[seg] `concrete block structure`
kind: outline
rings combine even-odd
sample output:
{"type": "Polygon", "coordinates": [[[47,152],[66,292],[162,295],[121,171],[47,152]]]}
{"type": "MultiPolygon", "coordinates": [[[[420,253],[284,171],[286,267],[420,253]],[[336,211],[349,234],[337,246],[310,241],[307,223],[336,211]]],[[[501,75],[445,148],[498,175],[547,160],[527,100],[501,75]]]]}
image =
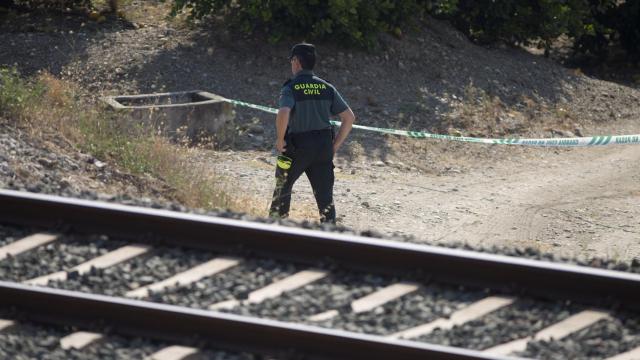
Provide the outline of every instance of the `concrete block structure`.
{"type": "Polygon", "coordinates": [[[223,97],[203,91],[187,91],[179,92],[118,96],[111,96],[104,99],[113,109],[122,114],[131,125],[151,128],[157,132],[175,139],[187,138],[192,141],[196,141],[204,137],[213,136],[226,123],[233,120],[235,116],[233,105],[225,101],[223,97]]]}

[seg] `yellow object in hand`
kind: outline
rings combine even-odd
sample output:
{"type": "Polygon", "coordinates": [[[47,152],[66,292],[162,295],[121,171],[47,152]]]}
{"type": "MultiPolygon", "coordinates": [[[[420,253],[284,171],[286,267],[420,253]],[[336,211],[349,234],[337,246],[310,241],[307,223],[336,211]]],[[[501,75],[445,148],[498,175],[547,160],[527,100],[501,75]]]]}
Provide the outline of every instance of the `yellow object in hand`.
{"type": "Polygon", "coordinates": [[[292,162],[292,159],[288,157],[283,155],[279,155],[277,158],[277,166],[282,169],[284,170],[288,170],[291,166],[292,162]]]}

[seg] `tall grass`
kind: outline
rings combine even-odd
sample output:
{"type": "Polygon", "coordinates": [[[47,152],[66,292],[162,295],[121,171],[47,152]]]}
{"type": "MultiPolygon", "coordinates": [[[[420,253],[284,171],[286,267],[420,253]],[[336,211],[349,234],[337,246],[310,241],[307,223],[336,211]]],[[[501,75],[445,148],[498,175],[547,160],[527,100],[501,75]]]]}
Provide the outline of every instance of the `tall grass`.
{"type": "Polygon", "coordinates": [[[158,136],[143,128],[133,129],[114,113],[99,105],[90,105],[81,100],[81,92],[73,84],[62,81],[47,73],[43,73],[32,78],[25,79],[14,69],[0,67],[0,116],[35,136],[63,136],[79,150],[86,152],[101,160],[116,164],[119,168],[136,175],[149,175],[164,180],[172,190],[168,197],[174,198],[186,206],[206,209],[229,208],[258,215],[263,210],[254,206],[255,202],[233,198],[228,192],[224,179],[202,166],[195,166],[190,160],[191,149],[171,143],[168,139],[158,136]]]}

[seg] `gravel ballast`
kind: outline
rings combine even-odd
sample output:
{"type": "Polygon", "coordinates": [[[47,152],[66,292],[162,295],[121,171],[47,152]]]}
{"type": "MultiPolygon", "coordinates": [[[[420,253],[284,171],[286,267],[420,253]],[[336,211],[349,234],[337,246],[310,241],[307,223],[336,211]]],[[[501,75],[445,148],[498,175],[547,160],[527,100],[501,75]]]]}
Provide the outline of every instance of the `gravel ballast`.
{"type": "MultiPolygon", "coordinates": [[[[60,339],[78,330],[70,327],[37,324],[31,322],[19,321],[16,325],[0,333],[0,358],[16,360],[40,360],[44,359],[51,360],[108,360],[143,359],[164,348],[175,344],[138,337],[128,337],[112,334],[80,350],[72,349],[61,349],[60,344],[60,339]]],[[[192,346],[203,350],[197,355],[188,359],[211,360],[244,360],[263,359],[264,357],[247,353],[237,353],[205,348],[193,344],[192,346]]]]}
{"type": "MultiPolygon", "coordinates": [[[[260,304],[241,305],[229,311],[239,314],[272,318],[364,333],[385,335],[447,317],[457,310],[488,295],[489,291],[433,283],[421,284],[419,290],[367,312],[353,314],[350,308],[351,302],[391,284],[406,280],[347,270],[334,265],[323,264],[320,268],[329,269],[329,277],[260,304]],[[331,320],[315,323],[308,321],[309,316],[335,309],[341,313],[331,320]]],[[[542,302],[532,299],[524,299],[475,321],[444,331],[437,330],[417,340],[438,344],[475,349],[482,349],[531,335],[537,331],[561,320],[580,310],[576,305],[542,302]]],[[[68,280],[50,282],[50,286],[72,290],[121,296],[129,290],[160,281],[217,257],[222,254],[179,248],[158,247],[151,252],[107,269],[94,269],[83,275],[71,273],[68,280]]],[[[149,294],[148,300],[176,305],[204,308],[218,302],[232,299],[245,300],[250,292],[309,267],[262,258],[248,257],[232,268],[187,286],[180,286],[149,294]]],[[[1,262],[0,267],[8,276],[22,280],[71,267],[124,245],[123,241],[109,239],[105,236],[80,237],[64,236],[59,241],[1,262]],[[36,260],[46,262],[45,270],[30,265],[36,260]],[[29,274],[22,279],[18,274],[29,274]]],[[[590,348],[571,344],[584,344],[581,339],[567,342],[543,342],[531,344],[526,351],[543,356],[557,353],[589,356],[590,348]]],[[[110,348],[97,350],[94,358],[135,358],[159,350],[134,341],[127,350],[124,345],[114,345],[110,348]]],[[[636,330],[620,330],[621,326],[605,327],[600,335],[587,334],[588,340],[596,336],[605,339],[615,333],[630,334],[618,337],[621,343],[630,348],[636,344],[636,330]]],[[[36,340],[31,346],[36,353],[51,344],[36,340]]],[[[76,355],[65,353],[66,358],[74,359],[76,355]]],[[[615,338],[610,346],[615,347],[615,338]]],[[[590,360],[598,357],[584,357],[590,360]]]]}
{"type": "Polygon", "coordinates": [[[232,299],[245,300],[250,292],[261,288],[304,269],[291,263],[283,263],[268,259],[261,259],[247,258],[235,267],[188,285],[175,287],[164,292],[152,294],[148,300],[159,302],[198,308],[205,308],[212,304],[232,299]]]}
{"type": "Polygon", "coordinates": [[[447,317],[455,311],[475,301],[484,296],[483,292],[450,286],[446,286],[435,284],[429,284],[416,292],[376,308],[371,311],[357,314],[349,311],[320,325],[323,326],[373,334],[386,335],[424,324],[443,317],[447,317]]]}
{"type": "Polygon", "coordinates": [[[578,311],[577,307],[558,303],[553,303],[537,301],[530,299],[519,299],[513,304],[491,313],[481,318],[447,330],[436,329],[431,333],[417,339],[429,343],[481,350],[535,334],[539,330],[558,322],[578,311]]]}
{"type": "Polygon", "coordinates": [[[66,270],[104,254],[126,244],[122,242],[109,240],[107,236],[90,236],[86,237],[78,236],[63,236],[59,239],[53,242],[18,255],[14,257],[13,256],[0,261],[0,279],[8,281],[23,281],[60,271],[66,270]]]}
{"type": "Polygon", "coordinates": [[[293,322],[304,322],[314,325],[375,334],[387,334],[428,322],[440,317],[445,317],[458,308],[479,298],[478,292],[457,290],[453,287],[432,284],[369,311],[357,314],[352,312],[351,303],[356,300],[397,282],[397,279],[356,272],[341,270],[333,270],[329,277],[294,291],[285,293],[277,298],[267,300],[259,304],[252,304],[235,308],[231,311],[244,315],[264,317],[293,322]],[[337,310],[339,315],[329,320],[316,322],[310,321],[309,317],[330,310],[337,310]]]}
{"type": "Polygon", "coordinates": [[[126,262],[104,269],[92,269],[89,273],[78,276],[71,275],[67,281],[50,281],[48,286],[63,289],[116,296],[122,296],[128,291],[166,279],[180,272],[185,271],[210,259],[213,255],[209,253],[202,253],[201,251],[175,248],[157,247],[151,253],[136,257],[126,262]]]}
{"type": "Polygon", "coordinates": [[[235,308],[234,312],[247,315],[272,318],[287,321],[304,321],[308,317],[331,309],[342,310],[349,306],[352,301],[371,293],[391,283],[391,279],[376,275],[340,270],[335,270],[330,272],[327,277],[307,285],[300,289],[285,293],[276,298],[266,300],[259,304],[251,304],[247,306],[235,308]]]}
{"type": "Polygon", "coordinates": [[[640,318],[635,314],[617,314],[610,320],[602,320],[592,326],[575,333],[563,339],[557,340],[530,342],[524,352],[517,355],[528,358],[555,360],[573,359],[578,360],[602,360],[633,349],[640,346],[640,318]]]}
{"type": "Polygon", "coordinates": [[[30,233],[28,229],[21,227],[10,226],[4,225],[0,225],[0,247],[7,245],[26,236],[30,233]]]}
{"type": "Polygon", "coordinates": [[[0,332],[0,358],[5,359],[21,360],[32,359],[64,359],[60,357],[51,357],[58,347],[60,338],[69,334],[70,329],[51,327],[53,328],[45,328],[34,324],[20,323],[19,325],[15,325],[4,331],[0,332]]]}
{"type": "MultiPolygon", "coordinates": [[[[166,347],[174,345],[174,344],[137,337],[127,337],[115,335],[109,335],[104,341],[94,344],[82,350],[84,358],[91,359],[114,359],[143,359],[152,354],[166,347]]],[[[190,360],[248,360],[259,359],[262,357],[246,353],[234,353],[218,350],[203,349],[198,354],[188,358],[190,360]]],[[[65,351],[67,352],[77,353],[79,351],[65,351]]],[[[61,360],[66,358],[60,357],[61,360]]],[[[198,346],[193,347],[200,348],[198,346]]]]}

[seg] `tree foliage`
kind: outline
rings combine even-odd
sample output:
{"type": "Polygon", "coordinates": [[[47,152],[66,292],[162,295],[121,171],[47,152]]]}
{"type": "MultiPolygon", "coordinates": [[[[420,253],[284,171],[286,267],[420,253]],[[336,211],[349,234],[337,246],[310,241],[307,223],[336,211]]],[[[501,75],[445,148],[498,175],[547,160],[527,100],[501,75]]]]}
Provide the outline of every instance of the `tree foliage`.
{"type": "Polygon", "coordinates": [[[246,34],[265,33],[273,42],[285,37],[301,37],[311,39],[333,38],[369,47],[375,45],[377,36],[381,31],[401,35],[403,29],[419,20],[425,14],[448,19],[460,30],[478,43],[492,43],[498,41],[514,44],[535,42],[548,49],[553,39],[565,34],[574,39],[576,52],[603,57],[611,43],[620,44],[635,60],[640,59],[640,0],[410,0],[404,1],[382,0],[311,0],[304,2],[293,0],[174,0],[174,14],[186,10],[195,18],[203,18],[210,15],[223,17],[227,25],[246,34]]]}
{"type": "Polygon", "coordinates": [[[564,33],[578,33],[583,31],[589,20],[589,11],[582,0],[559,1],[555,0],[535,0],[531,1],[511,0],[496,1],[490,0],[442,0],[450,4],[447,15],[457,27],[473,39],[483,43],[491,43],[499,40],[510,43],[526,43],[533,39],[540,39],[544,41],[554,38],[564,33]]]}
{"type": "Polygon", "coordinates": [[[55,10],[73,9],[80,8],[88,8],[91,4],[91,0],[3,0],[7,7],[13,7],[28,10],[48,9],[55,10]]]}
{"type": "Polygon", "coordinates": [[[614,23],[610,25],[618,34],[620,42],[622,46],[632,58],[636,62],[640,61],[640,0],[631,0],[626,2],[616,9],[616,14],[614,17],[614,23]]]}
{"type": "Polygon", "coordinates": [[[390,32],[400,36],[401,27],[419,18],[425,9],[423,0],[396,1],[392,0],[312,0],[308,1],[284,0],[174,0],[174,13],[187,10],[196,18],[201,18],[212,14],[223,17],[228,25],[247,34],[266,33],[271,41],[277,41],[284,37],[300,37],[312,39],[331,38],[367,46],[374,45],[376,35],[381,32],[390,32]]]}

